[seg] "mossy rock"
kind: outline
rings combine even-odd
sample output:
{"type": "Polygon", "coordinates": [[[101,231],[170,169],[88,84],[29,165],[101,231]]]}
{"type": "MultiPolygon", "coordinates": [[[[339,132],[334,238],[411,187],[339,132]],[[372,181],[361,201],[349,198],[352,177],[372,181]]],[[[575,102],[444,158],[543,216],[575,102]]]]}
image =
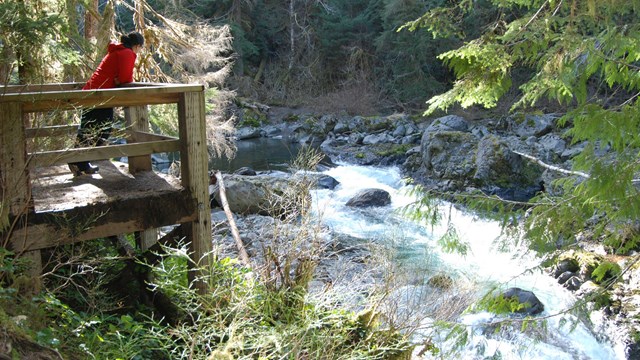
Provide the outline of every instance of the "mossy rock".
{"type": "Polygon", "coordinates": [[[296,122],[300,120],[300,115],[291,113],[284,116],[282,120],[285,122],[291,123],[296,122]]]}
{"type": "Polygon", "coordinates": [[[432,287],[442,290],[448,290],[452,288],[453,284],[453,279],[449,276],[445,274],[436,274],[429,279],[427,283],[432,287]]]}
{"type": "Polygon", "coordinates": [[[242,111],[242,118],[239,124],[240,126],[255,127],[259,127],[264,124],[268,122],[267,115],[263,113],[256,109],[250,108],[244,108],[242,111]]]}
{"type": "Polygon", "coordinates": [[[405,155],[408,150],[416,145],[410,144],[389,144],[383,148],[379,148],[376,152],[377,155],[385,157],[392,156],[398,156],[405,155]]]}

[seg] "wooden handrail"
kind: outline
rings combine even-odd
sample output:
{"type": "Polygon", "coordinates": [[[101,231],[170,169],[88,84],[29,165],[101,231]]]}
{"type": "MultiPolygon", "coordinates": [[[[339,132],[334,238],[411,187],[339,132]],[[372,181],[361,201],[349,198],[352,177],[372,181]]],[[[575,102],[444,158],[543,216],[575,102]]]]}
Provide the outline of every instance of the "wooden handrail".
{"type": "Polygon", "coordinates": [[[29,128],[25,129],[25,134],[26,138],[34,138],[47,137],[67,135],[77,132],[79,125],[58,125],[54,126],[47,126],[36,128],[29,128]]]}
{"type": "MultiPolygon", "coordinates": [[[[200,92],[204,90],[204,85],[184,84],[159,84],[133,83],[126,87],[110,89],[88,90],[75,89],[71,90],[57,90],[55,85],[42,85],[0,87],[0,103],[11,102],[18,102],[23,104],[23,113],[59,110],[69,110],[77,108],[93,108],[122,107],[174,103],[178,103],[184,93],[195,92],[200,92]]],[[[58,88],[67,89],[72,85],[67,86],[58,88]]]]}
{"type": "Polygon", "coordinates": [[[90,161],[123,157],[139,156],[165,152],[175,152],[180,150],[180,140],[167,140],[151,141],[139,143],[112,145],[100,147],[90,147],[29,153],[29,161],[28,165],[30,169],[43,165],[47,166],[63,164],[73,162],[90,161]]]}

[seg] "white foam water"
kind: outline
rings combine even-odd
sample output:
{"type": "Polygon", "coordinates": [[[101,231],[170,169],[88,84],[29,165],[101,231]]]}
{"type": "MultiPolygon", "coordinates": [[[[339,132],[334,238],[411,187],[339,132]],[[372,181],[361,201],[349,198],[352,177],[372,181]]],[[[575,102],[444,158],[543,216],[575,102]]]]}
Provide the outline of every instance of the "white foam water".
{"type": "MultiPolygon", "coordinates": [[[[423,251],[415,251],[407,261],[421,261],[418,257],[428,253],[432,262],[456,277],[479,284],[478,299],[489,289],[500,284],[501,288],[516,287],[531,291],[541,300],[545,308],[544,312],[536,317],[546,318],[546,331],[544,336],[532,337],[528,331],[518,331],[519,325],[511,326],[509,331],[487,331],[487,324],[504,319],[487,312],[471,313],[459,316],[456,322],[463,325],[468,339],[467,343],[457,354],[455,358],[474,359],[624,359],[624,355],[617,351],[608,343],[600,340],[600,334],[593,334],[585,324],[566,311],[577,301],[572,293],[561,286],[552,278],[541,271],[526,271],[535,267],[540,260],[516,247],[509,252],[499,252],[494,245],[502,230],[496,222],[483,220],[445,204],[442,209],[454,224],[460,239],[469,245],[467,256],[445,252],[436,242],[447,230],[447,224],[440,224],[433,227],[416,223],[402,217],[397,210],[416,200],[408,191],[409,187],[401,177],[399,169],[392,167],[369,167],[343,164],[323,172],[341,182],[335,190],[316,190],[313,194],[315,212],[320,220],[334,231],[367,241],[383,241],[390,236],[403,238],[403,243],[423,251]],[[367,188],[383,189],[390,193],[392,201],[391,205],[371,211],[361,211],[345,206],[346,202],[359,191],[367,188]]],[[[443,350],[454,343],[444,339],[448,331],[431,326],[430,320],[425,319],[423,325],[430,332],[417,333],[432,339],[443,350]]],[[[428,351],[418,357],[416,352],[413,357],[427,360],[431,356],[428,351]]],[[[442,353],[434,358],[443,358],[442,353]]]]}

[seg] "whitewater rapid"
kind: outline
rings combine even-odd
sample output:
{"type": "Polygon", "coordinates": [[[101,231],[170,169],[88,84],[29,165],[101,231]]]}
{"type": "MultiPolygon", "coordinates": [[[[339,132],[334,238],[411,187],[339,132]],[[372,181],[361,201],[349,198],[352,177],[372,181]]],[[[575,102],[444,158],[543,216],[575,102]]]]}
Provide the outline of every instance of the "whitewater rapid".
{"type": "MultiPolygon", "coordinates": [[[[433,227],[403,218],[399,210],[416,200],[409,192],[411,188],[401,176],[399,169],[392,167],[374,167],[343,164],[323,172],[339,181],[340,185],[332,190],[317,190],[313,192],[313,208],[321,222],[335,232],[366,241],[385,242],[391,237],[395,239],[402,238],[402,243],[412,248],[408,261],[422,261],[422,256],[429,256],[432,264],[456,279],[472,282],[487,290],[498,285],[502,288],[517,287],[534,292],[544,305],[545,311],[537,317],[547,317],[547,335],[542,339],[529,337],[526,333],[512,331],[498,335],[486,331],[486,323],[497,320],[495,315],[481,311],[460,316],[455,322],[464,325],[469,337],[468,344],[456,355],[463,359],[603,359],[625,359],[622,351],[613,347],[572,315],[564,312],[577,301],[572,293],[561,286],[551,277],[540,271],[526,271],[535,268],[540,260],[518,248],[513,248],[506,252],[497,251],[495,241],[502,234],[498,223],[481,219],[443,203],[442,209],[451,220],[461,240],[469,245],[467,256],[446,252],[436,243],[448,228],[444,222],[433,227]],[[385,189],[391,196],[391,205],[374,211],[361,211],[345,206],[346,202],[359,191],[368,188],[385,189]]],[[[443,347],[451,345],[444,338],[446,332],[440,332],[428,326],[430,333],[423,333],[443,347]]],[[[427,353],[413,358],[430,359],[427,353]]]]}

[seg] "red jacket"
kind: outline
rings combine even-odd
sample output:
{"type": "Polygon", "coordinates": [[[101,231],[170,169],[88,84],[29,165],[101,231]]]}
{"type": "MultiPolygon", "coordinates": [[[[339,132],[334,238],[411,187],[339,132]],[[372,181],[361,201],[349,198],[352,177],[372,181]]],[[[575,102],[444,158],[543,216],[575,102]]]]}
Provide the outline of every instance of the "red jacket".
{"type": "Polygon", "coordinates": [[[137,56],[133,50],[125,47],[121,44],[110,43],[108,46],[108,53],[102,60],[100,64],[83,88],[83,90],[96,89],[103,89],[114,88],[118,85],[133,82],[133,72],[135,61],[137,56]]]}

